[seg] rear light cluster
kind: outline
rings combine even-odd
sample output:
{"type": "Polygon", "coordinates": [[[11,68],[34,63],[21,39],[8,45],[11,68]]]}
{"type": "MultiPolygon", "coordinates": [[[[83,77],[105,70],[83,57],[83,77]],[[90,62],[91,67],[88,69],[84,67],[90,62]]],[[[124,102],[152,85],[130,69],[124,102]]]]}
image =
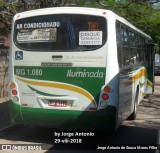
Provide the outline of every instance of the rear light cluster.
{"type": "Polygon", "coordinates": [[[14,102],[18,102],[19,101],[18,94],[17,90],[16,85],[13,81],[11,84],[10,82],[10,87],[11,91],[12,99],[14,102]]]}
{"type": "Polygon", "coordinates": [[[103,94],[101,96],[102,101],[100,103],[101,108],[102,107],[106,107],[107,105],[107,101],[109,98],[109,93],[111,92],[111,88],[109,86],[105,86],[103,90],[103,94]]]}

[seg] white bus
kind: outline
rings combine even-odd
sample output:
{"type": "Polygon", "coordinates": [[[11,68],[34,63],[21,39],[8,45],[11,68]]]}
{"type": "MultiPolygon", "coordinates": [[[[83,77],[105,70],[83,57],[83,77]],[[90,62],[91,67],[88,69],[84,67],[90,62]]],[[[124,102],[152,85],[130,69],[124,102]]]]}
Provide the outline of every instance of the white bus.
{"type": "Polygon", "coordinates": [[[82,128],[89,129],[114,130],[119,127],[123,120],[128,118],[135,119],[137,106],[146,94],[152,94],[153,90],[154,75],[153,68],[153,49],[151,37],[141,31],[128,22],[111,11],[102,9],[75,7],[59,7],[55,8],[48,8],[29,11],[16,14],[13,19],[12,28],[10,54],[10,103],[11,121],[16,124],[25,124],[68,129],[73,128],[78,129],[82,128]]]}

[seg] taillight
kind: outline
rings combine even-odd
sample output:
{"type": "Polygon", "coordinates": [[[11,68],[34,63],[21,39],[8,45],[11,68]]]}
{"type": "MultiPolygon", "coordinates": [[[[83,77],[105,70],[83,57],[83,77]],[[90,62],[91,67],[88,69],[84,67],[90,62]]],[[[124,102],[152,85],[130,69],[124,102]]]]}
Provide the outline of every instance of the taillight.
{"type": "Polygon", "coordinates": [[[99,105],[100,105],[101,109],[102,108],[108,107],[106,106],[108,105],[110,96],[111,90],[110,86],[105,86],[102,91],[99,105]]]}
{"type": "Polygon", "coordinates": [[[9,86],[11,90],[12,98],[13,103],[14,102],[18,102],[19,100],[17,88],[15,83],[13,82],[9,84],[11,85],[9,86]]]}
{"type": "Polygon", "coordinates": [[[112,90],[111,89],[109,86],[106,86],[104,89],[105,92],[108,93],[112,90]]]}
{"type": "Polygon", "coordinates": [[[109,95],[107,94],[102,94],[102,98],[103,100],[107,100],[109,97],[109,95]]]}
{"type": "Polygon", "coordinates": [[[10,85],[10,88],[13,89],[16,87],[15,83],[12,82],[10,85]]]}
{"type": "Polygon", "coordinates": [[[90,107],[89,110],[96,110],[98,109],[94,107],[90,107]]]}
{"type": "Polygon", "coordinates": [[[13,89],[12,91],[12,95],[15,95],[13,96],[17,95],[17,90],[13,89]]]}
{"type": "Polygon", "coordinates": [[[105,101],[101,101],[100,104],[101,107],[107,107],[107,102],[105,101]]]}
{"type": "Polygon", "coordinates": [[[17,96],[13,96],[12,98],[13,102],[18,102],[19,100],[19,98],[17,96]]]}

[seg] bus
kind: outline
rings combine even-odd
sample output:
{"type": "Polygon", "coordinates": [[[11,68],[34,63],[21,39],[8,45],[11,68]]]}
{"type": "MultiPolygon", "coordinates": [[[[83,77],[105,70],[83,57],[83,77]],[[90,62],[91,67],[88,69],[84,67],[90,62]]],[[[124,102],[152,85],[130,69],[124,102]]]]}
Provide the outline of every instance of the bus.
{"type": "Polygon", "coordinates": [[[145,95],[152,94],[154,87],[153,57],[154,55],[152,38],[115,13],[109,10],[92,8],[76,7],[56,7],[54,8],[49,8],[33,10],[19,13],[14,16],[12,24],[9,69],[10,82],[9,87],[10,110],[11,122],[15,124],[32,125],[62,129],[86,129],[109,130],[116,130],[125,119],[135,119],[137,107],[145,95]]]}

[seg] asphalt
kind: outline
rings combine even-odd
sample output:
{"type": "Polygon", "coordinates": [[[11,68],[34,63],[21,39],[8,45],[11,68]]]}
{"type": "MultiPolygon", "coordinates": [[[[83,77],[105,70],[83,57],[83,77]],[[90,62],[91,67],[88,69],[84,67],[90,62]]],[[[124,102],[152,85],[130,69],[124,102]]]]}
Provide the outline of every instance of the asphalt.
{"type": "Polygon", "coordinates": [[[11,126],[10,118],[9,105],[8,98],[6,97],[4,98],[0,98],[0,131],[3,130],[3,129],[11,126]]]}

